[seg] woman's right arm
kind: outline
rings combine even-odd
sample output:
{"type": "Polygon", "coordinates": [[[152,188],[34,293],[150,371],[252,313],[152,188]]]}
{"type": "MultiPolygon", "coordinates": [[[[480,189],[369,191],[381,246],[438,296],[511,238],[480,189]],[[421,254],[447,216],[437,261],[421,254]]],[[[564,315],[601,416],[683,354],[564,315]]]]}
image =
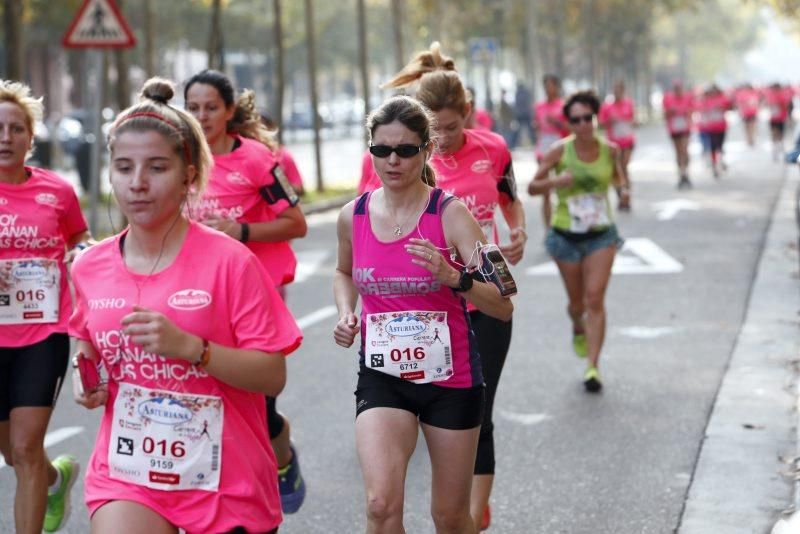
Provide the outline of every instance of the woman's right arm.
{"type": "Polygon", "coordinates": [[[551,170],[555,168],[562,156],[563,152],[563,142],[559,141],[546,153],[533,178],[528,187],[529,194],[533,196],[538,195],[544,195],[554,188],[560,188],[569,186],[572,182],[572,177],[570,172],[566,171],[555,177],[550,176],[551,170]]]}
{"type": "Polygon", "coordinates": [[[352,224],[354,201],[350,201],[341,211],[337,223],[338,249],[336,270],[334,276],[333,288],[336,305],[338,310],[339,320],[334,330],[334,338],[337,344],[347,348],[352,345],[359,330],[358,325],[358,318],[355,313],[355,309],[358,298],[358,292],[352,277],[352,224]]]}

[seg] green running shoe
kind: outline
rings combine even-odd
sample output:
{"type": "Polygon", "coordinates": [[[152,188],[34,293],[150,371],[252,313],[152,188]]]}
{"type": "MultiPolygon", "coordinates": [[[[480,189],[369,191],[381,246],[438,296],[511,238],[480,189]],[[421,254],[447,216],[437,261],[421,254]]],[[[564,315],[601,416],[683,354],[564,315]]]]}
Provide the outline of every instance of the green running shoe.
{"type": "Polygon", "coordinates": [[[594,393],[600,392],[603,386],[600,377],[598,369],[593,365],[590,364],[587,369],[584,375],[584,385],[587,392],[594,393]]]}
{"type": "Polygon", "coordinates": [[[63,455],[53,459],[52,464],[61,474],[61,481],[60,486],[54,494],[48,495],[47,506],[44,523],[44,532],[56,532],[66,523],[70,512],[70,492],[76,480],[80,469],[80,465],[74,457],[69,455],[63,455]]]}
{"type": "Polygon", "coordinates": [[[586,337],[585,332],[579,332],[581,333],[574,332],[573,334],[572,343],[575,354],[580,358],[586,358],[588,353],[588,349],[586,337]]]}

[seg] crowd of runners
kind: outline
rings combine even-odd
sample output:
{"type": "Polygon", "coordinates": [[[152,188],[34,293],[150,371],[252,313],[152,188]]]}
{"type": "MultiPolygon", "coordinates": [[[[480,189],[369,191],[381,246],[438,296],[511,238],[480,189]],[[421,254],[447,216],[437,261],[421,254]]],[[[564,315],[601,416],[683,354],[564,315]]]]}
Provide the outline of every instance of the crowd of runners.
{"type": "MultiPolygon", "coordinates": [[[[85,473],[84,496],[93,532],[277,532],[283,515],[298,512],[306,495],[288,416],[275,409],[286,380],[285,358],[302,344],[302,334],[284,300],[298,264],[290,242],[306,235],[307,224],[299,205],[302,181],[290,156],[278,143],[268,118],[258,113],[251,90],[238,94],[227,75],[206,69],[183,82],[184,109],[170,104],[176,90],[171,81],[155,78],[144,83],[138,103],[119,113],[109,132],[109,181],[127,228],[98,242],[90,235],[73,188],[52,171],[26,165],[43,105],[23,83],[0,81],[0,451],[18,479],[13,517],[18,533],[54,532],[65,524],[80,466],[71,455],[48,459],[43,438],[71,360],[75,400],[86,408],[103,410],[100,426],[85,473]]],[[[421,428],[432,466],[431,513],[437,532],[470,533],[489,529],[496,460],[493,407],[511,342],[516,285],[508,267],[522,261],[529,234],[506,137],[491,131],[492,118],[477,112],[473,91],[465,86],[454,61],[435,42],[383,85],[406,94],[387,98],[365,121],[370,144],[363,158],[358,197],[342,208],[337,224],[338,250],[333,292],[339,318],[332,335],[337,345],[358,348],[355,433],[366,498],[367,532],[402,532],[406,471],[421,428]]],[[[620,80],[606,100],[589,89],[563,95],[561,80],[550,74],[543,79],[545,98],[526,113],[538,166],[526,192],[541,199],[546,251],[555,260],[565,288],[572,349],[586,364],[581,380],[588,394],[602,391],[600,361],[606,329],[605,297],[616,253],[623,244],[614,214],[633,209],[629,164],[636,142],[637,113],[620,80]]],[[[726,111],[740,113],[748,142],[754,145],[759,107],[767,106],[774,153],[780,156],[794,93],[778,84],[758,90],[747,84],[727,92],[713,85],[698,93],[676,81],[663,98],[664,119],[675,149],[679,188],[690,188],[688,138],[697,129],[714,177],[725,171],[726,111]]]]}

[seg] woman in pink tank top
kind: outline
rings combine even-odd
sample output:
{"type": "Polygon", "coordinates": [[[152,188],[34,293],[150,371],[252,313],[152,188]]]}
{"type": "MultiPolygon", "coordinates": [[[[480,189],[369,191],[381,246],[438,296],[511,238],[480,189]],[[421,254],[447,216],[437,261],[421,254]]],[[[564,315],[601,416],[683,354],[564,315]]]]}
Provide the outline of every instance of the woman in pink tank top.
{"type": "Polygon", "coordinates": [[[405,472],[421,428],[430,452],[433,476],[431,512],[438,531],[473,532],[474,528],[470,514],[470,488],[483,407],[483,376],[466,309],[467,301],[486,314],[508,321],[514,308],[509,299],[502,297],[496,286],[477,280],[466,266],[477,267],[476,242],[486,243],[479,226],[463,203],[433,187],[436,173],[428,163],[432,150],[430,111],[410,97],[391,97],[367,119],[373,163],[384,187],[364,194],[343,208],[337,226],[339,249],[333,289],[340,318],[333,335],[337,344],[349,348],[361,333],[360,368],[356,399],[356,442],[366,488],[368,532],[402,532],[405,472]],[[362,300],[361,317],[354,314],[359,295],[362,300]]]}

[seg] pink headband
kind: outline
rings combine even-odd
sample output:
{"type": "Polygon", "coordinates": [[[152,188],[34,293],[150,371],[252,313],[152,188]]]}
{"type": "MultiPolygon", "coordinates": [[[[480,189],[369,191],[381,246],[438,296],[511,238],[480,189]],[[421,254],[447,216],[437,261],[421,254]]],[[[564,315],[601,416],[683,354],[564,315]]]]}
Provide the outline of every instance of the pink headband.
{"type": "MultiPolygon", "coordinates": [[[[117,129],[125,122],[134,118],[141,117],[149,117],[154,118],[168,125],[176,132],[183,137],[181,130],[175,123],[154,112],[142,111],[129,114],[121,121],[117,125],[117,129]]],[[[188,165],[191,161],[189,148],[185,139],[182,143],[185,161],[188,165]]]]}

